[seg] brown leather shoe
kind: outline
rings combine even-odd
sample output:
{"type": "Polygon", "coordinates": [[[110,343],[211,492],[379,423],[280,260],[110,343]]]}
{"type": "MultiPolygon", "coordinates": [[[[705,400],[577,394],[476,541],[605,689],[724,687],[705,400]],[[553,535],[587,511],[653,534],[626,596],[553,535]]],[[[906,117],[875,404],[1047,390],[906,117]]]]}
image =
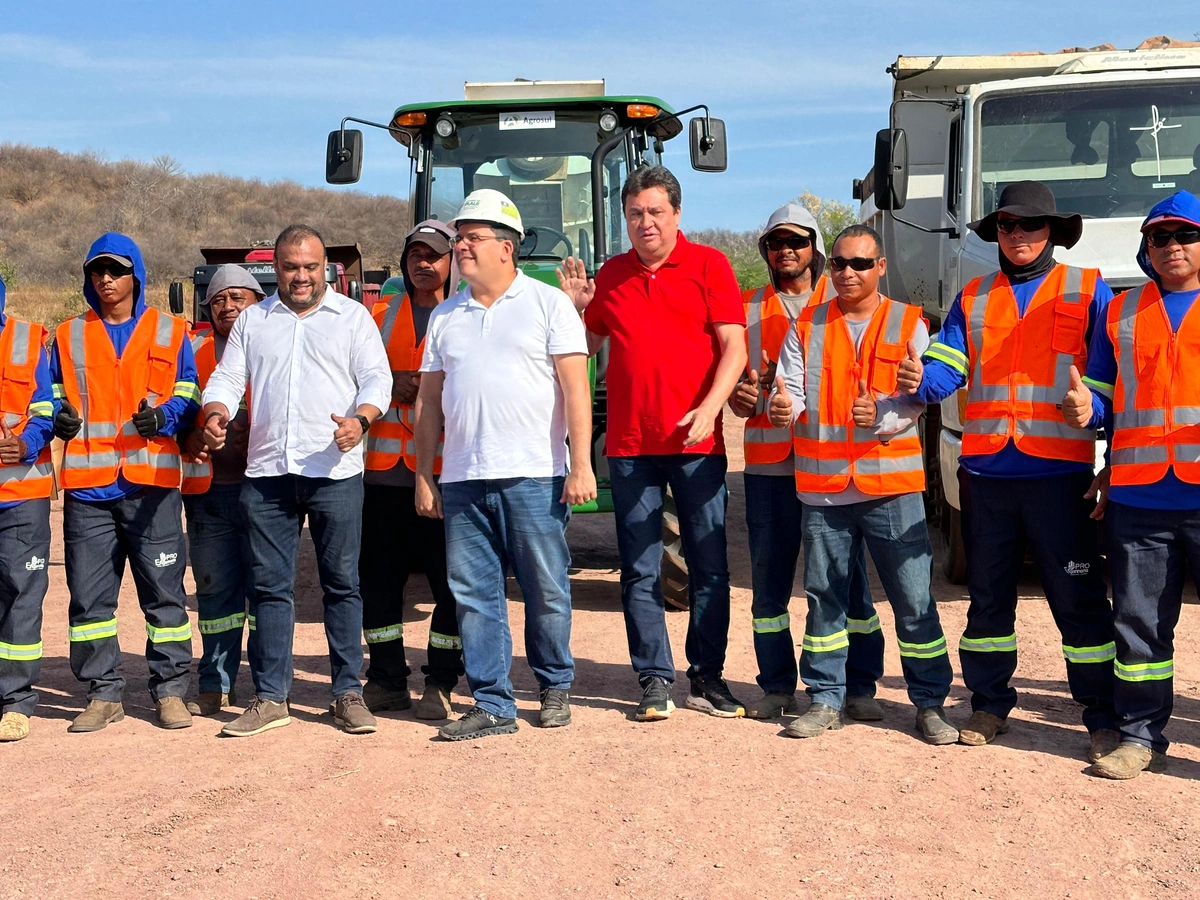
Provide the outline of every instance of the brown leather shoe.
{"type": "Polygon", "coordinates": [[[192,723],[192,716],[181,697],[168,696],[155,701],[158,724],[165,729],[180,729],[190,727],[192,723]]]}
{"type": "Polygon", "coordinates": [[[1099,729],[1090,735],[1090,744],[1088,754],[1088,760],[1094,763],[1116,750],[1121,745],[1121,734],[1113,729],[1099,729]]]}
{"type": "Polygon", "coordinates": [[[1122,741],[1116,749],[1093,764],[1088,771],[1093,775],[1114,780],[1131,780],[1143,771],[1162,772],[1166,766],[1166,758],[1165,754],[1130,741],[1122,741]]]}
{"type": "Polygon", "coordinates": [[[796,700],[794,693],[789,695],[768,693],[761,698],[745,705],[745,717],[758,720],[772,719],[795,710],[796,700]]]}
{"type": "Polygon", "coordinates": [[[209,717],[213,716],[231,705],[230,695],[218,692],[200,692],[195,700],[187,702],[186,706],[187,710],[191,715],[209,717]]]}
{"type": "Polygon", "coordinates": [[[124,717],[123,705],[120,701],[114,702],[98,700],[91,700],[83,712],[75,718],[67,730],[72,733],[84,733],[102,730],[109,724],[121,721],[124,717]]]}
{"type": "Polygon", "coordinates": [[[4,712],[0,720],[0,742],[14,742],[24,739],[30,733],[30,721],[28,716],[14,711],[4,712]]]}
{"type": "Polygon", "coordinates": [[[450,691],[438,685],[427,682],[421,699],[417,704],[415,712],[416,718],[424,720],[444,720],[449,718],[451,714],[451,708],[450,691]]]}
{"type": "Polygon", "coordinates": [[[959,743],[970,746],[981,746],[991,743],[997,735],[1004,734],[1009,730],[1008,721],[985,711],[975,711],[971,716],[965,726],[959,730],[959,743]]]}
{"type": "Polygon", "coordinates": [[[837,730],[844,727],[844,722],[841,711],[822,703],[812,703],[809,709],[801,716],[793,720],[784,730],[784,735],[796,738],[809,738],[814,737],[828,730],[837,730]]]}
{"type": "Polygon", "coordinates": [[[868,695],[847,695],[844,711],[846,716],[857,721],[881,721],[884,717],[883,709],[877,699],[868,695]]]}
{"type": "Polygon", "coordinates": [[[376,682],[368,681],[365,685],[362,693],[362,697],[369,712],[407,710],[412,706],[411,695],[406,687],[399,690],[388,687],[376,682]]]}
{"type": "Polygon", "coordinates": [[[256,735],[271,729],[287,726],[290,722],[289,708],[286,702],[276,702],[254,696],[241,716],[224,726],[219,734],[229,737],[247,737],[256,735]]]}
{"type": "Polygon", "coordinates": [[[377,730],[377,723],[375,718],[368,709],[362,695],[355,692],[350,692],[337,699],[330,707],[335,720],[348,734],[361,734],[372,733],[377,730]]]}

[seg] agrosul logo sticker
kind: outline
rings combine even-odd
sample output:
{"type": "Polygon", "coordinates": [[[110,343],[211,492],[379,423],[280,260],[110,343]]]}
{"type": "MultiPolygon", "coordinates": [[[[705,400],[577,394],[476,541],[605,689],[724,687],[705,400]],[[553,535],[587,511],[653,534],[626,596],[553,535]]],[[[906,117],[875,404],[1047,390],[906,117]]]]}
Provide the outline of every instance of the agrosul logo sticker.
{"type": "Polygon", "coordinates": [[[503,131],[510,130],[550,129],[555,128],[555,111],[534,111],[499,113],[499,130],[503,131]]]}

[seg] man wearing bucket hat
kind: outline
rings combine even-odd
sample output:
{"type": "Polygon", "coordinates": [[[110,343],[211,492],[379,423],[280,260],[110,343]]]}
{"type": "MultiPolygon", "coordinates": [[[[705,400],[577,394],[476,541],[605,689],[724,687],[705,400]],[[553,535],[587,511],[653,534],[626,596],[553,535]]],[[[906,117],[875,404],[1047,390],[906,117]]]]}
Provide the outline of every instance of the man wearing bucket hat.
{"type": "MultiPolygon", "coordinates": [[[[742,292],[747,320],[748,370],[730,398],[730,407],[736,416],[748,419],[744,433],[746,516],[753,580],[752,631],[763,697],[745,706],[747,718],[773,718],[794,709],[797,672],[795,644],[790,627],[789,605],[802,543],[802,506],[795,489],[792,429],[775,429],[769,421],[766,398],[775,379],[779,354],[785,336],[805,306],[823,303],[835,295],[824,275],[826,260],[820,228],[812,214],[800,204],[789,203],[773,212],[757,243],[768,268],[769,284],[742,292]]],[[[882,719],[883,711],[874,697],[876,682],[883,674],[883,635],[871,601],[864,551],[851,569],[846,714],[862,722],[882,719]]]]}
{"type": "MultiPolygon", "coordinates": [[[[256,651],[255,621],[247,616],[251,588],[247,522],[239,500],[247,464],[248,411],[244,403],[230,424],[236,436],[221,449],[209,452],[204,440],[202,417],[178,436],[183,458],[182,494],[186,519],[189,556],[195,581],[202,650],[198,665],[198,697],[186,705],[193,715],[212,716],[236,702],[234,686],[240,665],[243,632],[249,620],[248,653],[252,658],[256,651]]],[[[266,296],[256,279],[242,266],[227,263],[215,271],[201,304],[213,327],[197,330],[189,337],[197,367],[199,387],[203,390],[224,353],[232,326],[242,311],[266,296]]]]}
{"type": "Polygon", "coordinates": [[[1174,694],[1173,632],[1180,615],[1185,562],[1195,577],[1200,571],[1200,387],[1196,377],[1200,356],[1200,198],[1183,190],[1154,205],[1141,227],[1142,237],[1137,259],[1150,281],[1115,298],[1093,332],[1084,380],[1073,383],[1061,401],[1065,422],[1090,432],[1103,421],[1110,440],[1112,482],[1105,513],[1115,616],[1115,704],[1121,744],[1093,764],[1091,773],[1120,781],[1163,768],[1168,744],[1162,733],[1171,716],[1174,694]]]}
{"type": "Polygon", "coordinates": [[[919,361],[912,352],[901,365],[900,386],[932,405],[968,384],[959,474],[967,542],[970,605],[959,649],[964,681],[972,693],[972,715],[960,732],[960,743],[983,746],[1008,730],[1007,718],[1018,697],[1010,682],[1017,667],[1016,612],[1018,584],[1028,543],[1060,633],[1070,691],[1083,708],[1083,721],[1090,734],[1089,759],[1094,761],[1116,747],[1112,662],[1114,652],[1112,614],[1100,566],[1095,501],[1100,479],[1094,479],[1095,432],[1065,428],[1056,404],[1084,370],[1089,339],[1112,295],[1098,271],[1055,263],[1054,247],[1070,248],[1081,238],[1082,217],[1058,212],[1051,189],[1038,182],[1017,182],[1003,189],[998,209],[969,226],[982,240],[998,244],[1000,271],[970,281],[956,298],[937,338],[919,361]]]}
{"type": "Polygon", "coordinates": [[[494,189],[469,193],[453,223],[455,256],[467,288],[438,306],[431,316],[426,336],[417,404],[416,509],[421,515],[445,518],[449,586],[456,600],[467,680],[477,705],[464,716],[439,730],[445,740],[462,740],[515,732],[518,727],[510,677],[512,651],[505,591],[505,567],[510,565],[521,588],[525,609],[525,651],[539,686],[542,728],[570,724],[569,692],[575,670],[569,647],[571,614],[566,528],[570,506],[596,498],[596,482],[590,466],[591,407],[586,334],[569,296],[526,275],[515,264],[524,232],[519,212],[510,199],[494,189]],[[440,487],[434,477],[437,442],[445,424],[440,487]],[[567,471],[567,436],[570,440],[570,467],[567,471]]]}
{"type": "MultiPolygon", "coordinates": [[[[428,640],[425,691],[415,710],[418,719],[446,719],[450,713],[450,694],[463,672],[454,598],[447,582],[443,523],[417,515],[415,507],[415,401],[420,380],[419,370],[429,322],[434,309],[457,288],[458,275],[451,258],[452,228],[433,218],[417,224],[406,237],[400,260],[401,275],[387,280],[372,313],[386,347],[393,378],[391,405],[367,435],[363,511],[363,544],[358,563],[363,600],[363,626],[370,657],[363,697],[371,710],[401,710],[412,706],[406,681],[411,671],[406,661],[403,637],[403,597],[410,573],[420,571],[426,575],[434,601],[428,640]]],[[[439,452],[434,458],[434,478],[441,472],[439,452]]]]}

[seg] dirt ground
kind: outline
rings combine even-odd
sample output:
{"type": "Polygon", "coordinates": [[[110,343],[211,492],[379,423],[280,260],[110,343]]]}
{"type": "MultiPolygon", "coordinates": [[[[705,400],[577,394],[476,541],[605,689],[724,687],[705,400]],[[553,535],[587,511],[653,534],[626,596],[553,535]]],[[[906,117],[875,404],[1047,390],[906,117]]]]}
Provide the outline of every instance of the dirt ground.
{"type": "MultiPolygon", "coordinates": [[[[292,725],[248,740],[217,739],[220,722],[201,720],[184,732],[158,730],[145,686],[144,629],[128,577],[118,614],[127,680],[126,720],[94,735],[69,735],[64,729],[85,703],[67,663],[66,593],[60,544],[53,549],[40,706],[27,740],[0,748],[0,897],[471,897],[739,898],[744,897],[1002,897],[1143,898],[1200,896],[1200,649],[1200,615],[1187,605],[1177,636],[1177,698],[1168,772],[1118,784],[1084,776],[1086,736],[1065,686],[1060,642],[1035,579],[1025,581],[1019,615],[1021,697],[1011,732],[990,748],[928,747],[913,732],[887,605],[879,605],[889,645],[880,695],[888,717],[876,725],[855,724],[807,742],[780,738],[781,723],[713,719],[682,708],[667,722],[640,724],[630,719],[639,693],[626,650],[611,517],[579,516],[569,531],[580,572],[572,577],[576,671],[573,725],[554,731],[536,729],[537,687],[523,655],[521,603],[510,603],[521,730],[516,735],[455,744],[434,740],[436,724],[386,712],[375,735],[353,737],[336,730],[328,713],[328,666],[311,555],[300,566],[292,725]]],[[[751,640],[749,574],[741,474],[730,471],[729,537],[734,609],[726,674],[739,698],[758,697],[751,640]]],[[[418,577],[405,629],[414,669],[422,662],[431,606],[425,581],[418,577]]],[[[935,585],[947,638],[956,646],[967,610],[964,591],[939,580],[935,585]]],[[[675,702],[684,698],[683,613],[667,618],[679,668],[675,702]]],[[[970,707],[959,679],[948,705],[954,721],[966,720],[970,707]]],[[[731,470],[738,470],[736,425],[730,427],[731,470]]],[[[471,702],[462,684],[454,698],[458,713],[471,702]]],[[[803,617],[803,592],[793,611],[803,617]]]]}

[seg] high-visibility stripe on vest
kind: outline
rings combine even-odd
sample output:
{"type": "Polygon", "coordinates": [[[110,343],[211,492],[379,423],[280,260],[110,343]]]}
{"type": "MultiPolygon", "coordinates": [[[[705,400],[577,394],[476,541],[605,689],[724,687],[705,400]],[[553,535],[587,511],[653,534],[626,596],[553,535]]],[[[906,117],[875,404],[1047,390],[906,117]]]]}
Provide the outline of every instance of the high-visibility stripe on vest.
{"type": "Polygon", "coordinates": [[[1111,440],[1112,485],[1137,485],[1154,483],[1165,477],[1170,466],[1181,481],[1200,485],[1200,358],[1200,304],[1194,304],[1176,331],[1172,329],[1158,286],[1153,281],[1117,296],[1109,306],[1106,325],[1117,361],[1117,379],[1112,391],[1113,429],[1111,440]]]}
{"type": "MultiPolygon", "coordinates": [[[[765,378],[768,370],[777,364],[782,345],[792,321],[772,284],[742,293],[747,322],[746,336],[748,353],[747,374],[752,370],[759,372],[760,378],[765,378]]],[[[792,452],[792,434],[790,428],[776,428],[769,422],[768,405],[771,379],[768,378],[752,415],[747,419],[744,432],[744,457],[747,464],[765,465],[785,461],[792,452]]],[[[806,305],[813,306],[825,301],[828,295],[828,280],[820,278],[806,305]]]]}
{"type": "MultiPolygon", "coordinates": [[[[199,387],[203,390],[217,363],[215,352],[215,338],[212,330],[206,329],[195,333],[189,337],[197,369],[199,387]]],[[[181,452],[182,468],[181,493],[186,494],[198,494],[207,492],[211,485],[213,472],[210,458],[201,462],[181,452]]],[[[203,415],[201,411],[196,422],[198,427],[203,427],[203,415]]]]}
{"type": "Polygon", "coordinates": [[[840,307],[835,301],[807,307],[796,322],[805,365],[805,409],[794,425],[794,455],[797,492],[824,493],[843,491],[851,482],[864,494],[885,496],[924,491],[925,475],[916,421],[895,434],[879,437],[872,428],[855,427],[851,412],[862,379],[877,398],[895,394],[899,364],[907,357],[907,343],[912,340],[921,317],[920,308],[881,297],[857,351],[840,307]]]}
{"type": "Polygon", "coordinates": [[[110,486],[121,473],[131,483],[171,488],[180,486],[181,460],[174,437],[142,438],[131,420],[143,398],[153,406],[175,394],[178,356],[187,331],[183,320],[148,307],[139,319],[120,359],[101,319],[93,310],[62,323],[55,332],[62,367],[64,397],[78,410],[84,422],[77,437],[66,443],[62,466],[62,482],[66,490],[110,486]]]}
{"type": "MultiPolygon", "coordinates": [[[[0,333],[0,414],[11,431],[19,435],[30,418],[30,405],[36,389],[36,369],[45,340],[45,329],[39,324],[32,324],[9,317],[0,333]]],[[[0,503],[49,498],[53,490],[53,471],[50,445],[48,440],[33,464],[0,465],[0,503]]]]}
{"type": "MultiPolygon", "coordinates": [[[[416,471],[415,404],[400,403],[393,398],[388,409],[370,427],[366,442],[365,469],[377,471],[391,469],[402,459],[411,471],[416,471]]],[[[391,370],[409,372],[419,370],[426,340],[416,341],[410,298],[406,293],[396,293],[384,302],[377,303],[372,311],[372,315],[381,332],[391,370]]],[[[434,464],[434,474],[441,474],[443,444],[439,438],[434,464]]]]}
{"type": "Polygon", "coordinates": [[[962,290],[962,309],[966,320],[970,367],[962,439],[962,455],[989,455],[1000,451],[1011,439],[1023,453],[1042,458],[1092,463],[1095,457],[1095,433],[1073,428],[1064,422],[1059,405],[1070,386],[1070,366],[1083,372],[1086,366],[1088,313],[1099,275],[1097,270],[1058,265],[1051,270],[1038,288],[1022,317],[1008,279],[1000,271],[972,281],[962,290]]]}

